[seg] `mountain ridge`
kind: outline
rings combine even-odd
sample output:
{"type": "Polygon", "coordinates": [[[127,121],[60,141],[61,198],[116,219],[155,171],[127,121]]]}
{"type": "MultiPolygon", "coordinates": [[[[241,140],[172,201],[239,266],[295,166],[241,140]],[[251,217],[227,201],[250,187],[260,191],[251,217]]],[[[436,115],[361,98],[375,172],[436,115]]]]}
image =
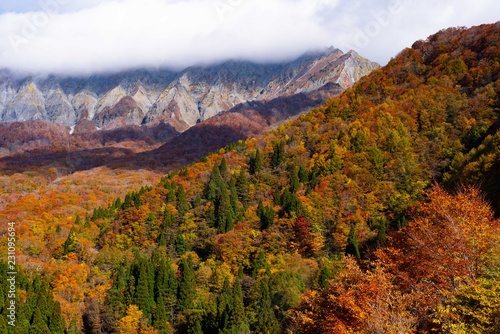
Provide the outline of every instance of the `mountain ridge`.
{"type": "Polygon", "coordinates": [[[129,125],[156,125],[162,122],[172,125],[176,130],[182,132],[194,125],[246,102],[271,100],[278,97],[313,91],[321,88],[330,83],[337,83],[344,89],[349,87],[362,76],[379,67],[376,63],[371,62],[352,51],[345,53],[333,47],[320,52],[308,53],[289,63],[261,65],[245,61],[227,61],[217,65],[189,67],[177,73],[166,70],[139,70],[109,75],[98,75],[87,78],[65,78],[53,76],[39,76],[16,78],[14,74],[4,70],[0,72],[0,122],[44,120],[65,125],[73,129],[83,121],[92,121],[97,129],[114,129],[129,125]]]}

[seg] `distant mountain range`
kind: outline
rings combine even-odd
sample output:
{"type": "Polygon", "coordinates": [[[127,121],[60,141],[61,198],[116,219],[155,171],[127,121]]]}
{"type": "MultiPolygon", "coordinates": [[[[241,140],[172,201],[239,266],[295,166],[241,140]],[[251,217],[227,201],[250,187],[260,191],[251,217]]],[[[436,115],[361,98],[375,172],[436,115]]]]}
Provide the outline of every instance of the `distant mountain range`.
{"type": "Polygon", "coordinates": [[[322,103],[332,95],[339,93],[379,66],[352,51],[345,53],[332,47],[323,51],[306,54],[289,63],[264,65],[241,61],[230,61],[207,67],[191,67],[179,72],[164,70],[139,70],[107,75],[96,75],[86,78],[49,76],[35,76],[21,77],[7,70],[0,71],[0,122],[22,122],[40,120],[61,124],[76,132],[87,133],[97,129],[112,130],[124,127],[141,125],[156,126],[162,123],[170,125],[178,132],[182,132],[197,124],[223,112],[253,103],[264,102],[306,94],[315,96],[313,103],[304,103],[301,108],[306,109],[322,103]]]}

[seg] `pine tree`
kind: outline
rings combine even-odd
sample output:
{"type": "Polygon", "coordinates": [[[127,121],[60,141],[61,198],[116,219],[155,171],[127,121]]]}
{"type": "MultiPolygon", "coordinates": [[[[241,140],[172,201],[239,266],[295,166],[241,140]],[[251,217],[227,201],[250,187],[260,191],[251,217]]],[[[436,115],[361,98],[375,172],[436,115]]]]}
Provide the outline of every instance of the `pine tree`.
{"type": "Polygon", "coordinates": [[[64,244],[63,245],[63,255],[66,255],[72,252],[75,252],[77,247],[77,243],[76,232],[74,228],[75,227],[72,227],[68,236],[64,244]]]}
{"type": "Polygon", "coordinates": [[[229,281],[226,276],[224,281],[222,290],[220,294],[217,299],[218,303],[217,307],[218,311],[218,327],[219,333],[227,333],[230,328],[230,319],[232,312],[233,303],[232,296],[232,290],[229,281]]]}
{"type": "Polygon", "coordinates": [[[226,173],[228,169],[225,157],[223,157],[219,166],[219,170],[221,175],[224,176],[226,173]]]}
{"type": "Polygon", "coordinates": [[[210,175],[209,181],[207,184],[205,188],[205,198],[209,201],[213,202],[218,196],[219,198],[220,190],[221,186],[223,182],[220,172],[219,168],[218,166],[214,166],[210,175]]]}
{"type": "Polygon", "coordinates": [[[169,228],[170,228],[175,224],[176,220],[176,218],[174,214],[173,215],[170,211],[166,211],[168,212],[165,212],[162,223],[163,226],[162,227],[163,231],[165,231],[169,228]]]}
{"type": "Polygon", "coordinates": [[[77,225],[81,225],[82,222],[80,217],[77,213],[74,224],[77,225]]]}
{"type": "Polygon", "coordinates": [[[284,162],[285,158],[285,144],[282,140],[280,143],[277,143],[273,145],[273,153],[271,159],[271,168],[276,168],[284,162]]]}
{"type": "Polygon", "coordinates": [[[179,214],[179,218],[182,219],[187,212],[191,209],[191,207],[188,201],[187,201],[184,188],[182,184],[180,184],[177,189],[176,195],[177,199],[177,209],[179,214]]]}
{"type": "Polygon", "coordinates": [[[134,304],[138,306],[143,313],[144,317],[150,319],[151,317],[152,310],[154,306],[154,300],[152,284],[154,283],[154,275],[152,279],[152,272],[153,270],[150,262],[145,259],[140,259],[139,262],[137,276],[137,282],[134,301],[134,304]]]}
{"type": "Polygon", "coordinates": [[[231,207],[235,213],[237,212],[239,207],[238,202],[239,202],[238,197],[237,189],[236,188],[236,184],[234,178],[231,178],[229,182],[230,201],[231,207]]]}
{"type": "Polygon", "coordinates": [[[380,247],[384,247],[386,242],[386,237],[387,223],[385,219],[380,219],[378,228],[377,233],[377,245],[380,247]]]}
{"type": "Polygon", "coordinates": [[[266,273],[270,269],[266,259],[265,254],[263,250],[260,250],[259,252],[252,271],[252,277],[257,278],[261,270],[265,269],[266,273]]]}
{"type": "Polygon", "coordinates": [[[187,243],[181,232],[178,232],[177,237],[175,241],[175,250],[178,256],[182,256],[183,255],[191,249],[190,245],[187,243]]]}
{"type": "Polygon", "coordinates": [[[285,189],[282,196],[281,197],[281,203],[283,207],[283,211],[286,215],[290,215],[295,214],[295,216],[299,216],[302,211],[302,204],[300,200],[295,193],[290,193],[289,189],[285,189]]]}
{"type": "Polygon", "coordinates": [[[239,279],[237,279],[234,284],[233,291],[233,311],[231,317],[231,333],[236,334],[249,334],[250,330],[247,318],[245,313],[245,309],[244,305],[242,288],[239,279]]]}
{"type": "Polygon", "coordinates": [[[264,230],[270,227],[273,223],[276,215],[272,207],[263,205],[261,200],[260,199],[257,209],[257,215],[260,219],[261,229],[264,230]]]}
{"type": "Polygon", "coordinates": [[[187,331],[188,334],[203,334],[202,325],[203,316],[201,310],[194,310],[192,311],[191,311],[188,318],[187,331]]]}
{"type": "Polygon", "coordinates": [[[360,259],[359,244],[357,236],[355,229],[355,224],[351,225],[350,230],[348,236],[348,242],[346,248],[346,254],[350,254],[356,256],[357,259],[360,259]]]}
{"type": "Polygon", "coordinates": [[[250,156],[249,165],[249,171],[252,175],[260,171],[262,171],[261,170],[263,166],[263,159],[261,155],[260,151],[257,147],[255,154],[251,157],[250,156]]]}
{"type": "Polygon", "coordinates": [[[259,333],[268,334],[276,334],[280,333],[280,327],[275,315],[272,307],[272,303],[269,290],[269,283],[267,278],[260,280],[258,310],[256,318],[257,322],[255,328],[255,332],[259,333]]]}
{"type": "Polygon", "coordinates": [[[195,305],[194,302],[196,298],[196,292],[195,288],[196,282],[195,273],[193,269],[193,265],[192,260],[190,255],[187,259],[185,257],[181,261],[180,267],[181,275],[179,280],[178,291],[178,307],[181,312],[188,310],[193,309],[195,305]]]}
{"type": "Polygon", "coordinates": [[[227,188],[223,182],[220,191],[220,196],[217,197],[215,201],[215,225],[219,233],[224,233],[229,231],[233,228],[234,222],[234,214],[233,210],[231,206],[229,194],[227,188]]]}
{"type": "Polygon", "coordinates": [[[40,308],[36,308],[34,312],[33,318],[29,331],[30,334],[50,334],[50,331],[48,327],[45,319],[40,308]]]}
{"type": "Polygon", "coordinates": [[[309,178],[309,176],[303,165],[300,165],[298,172],[298,174],[300,182],[304,183],[308,182],[309,178]]]}
{"type": "Polygon", "coordinates": [[[321,288],[326,288],[328,285],[328,280],[333,277],[333,273],[331,271],[327,266],[323,266],[319,272],[318,283],[321,288]]]}
{"type": "Polygon", "coordinates": [[[177,282],[174,271],[169,260],[168,262],[164,257],[161,257],[156,264],[155,277],[154,294],[156,307],[153,316],[153,326],[161,333],[165,333],[167,330],[167,322],[171,321],[171,315],[173,312],[173,308],[176,303],[177,297],[177,282]]]}
{"type": "Polygon", "coordinates": [[[67,331],[67,334],[80,334],[81,332],[77,325],[76,320],[74,317],[71,321],[67,331]]]}
{"type": "Polygon", "coordinates": [[[131,194],[129,193],[127,193],[124,199],[124,201],[122,205],[122,209],[125,210],[131,207],[132,207],[133,203],[131,194]]]}
{"type": "Polygon", "coordinates": [[[238,197],[240,201],[245,207],[248,205],[249,201],[249,181],[246,173],[242,168],[237,176],[236,185],[238,197]]]}
{"type": "Polygon", "coordinates": [[[166,182],[165,185],[165,187],[168,191],[166,197],[166,202],[168,203],[172,203],[177,201],[176,190],[176,186],[175,182],[169,183],[171,182],[166,182]]]}
{"type": "Polygon", "coordinates": [[[66,325],[63,317],[62,317],[60,305],[58,302],[53,302],[52,310],[51,315],[49,318],[49,325],[50,333],[53,334],[63,334],[65,333],[66,325]]]}
{"type": "Polygon", "coordinates": [[[297,167],[294,167],[289,177],[290,185],[290,191],[291,193],[295,193],[299,188],[300,187],[299,172],[297,167]]]}

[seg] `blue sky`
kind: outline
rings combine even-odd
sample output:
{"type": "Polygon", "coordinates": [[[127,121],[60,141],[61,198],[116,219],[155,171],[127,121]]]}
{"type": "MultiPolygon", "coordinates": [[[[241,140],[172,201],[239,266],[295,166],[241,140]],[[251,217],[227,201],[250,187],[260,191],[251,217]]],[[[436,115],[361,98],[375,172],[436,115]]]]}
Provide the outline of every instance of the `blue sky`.
{"type": "Polygon", "coordinates": [[[242,59],[260,62],[276,62],[292,59],[309,50],[334,46],[345,51],[353,48],[362,55],[383,65],[405,47],[446,27],[469,26],[499,21],[500,1],[496,0],[297,0],[18,0],[0,0],[0,65],[17,71],[82,74],[142,67],[161,67],[180,68],[192,65],[213,63],[229,59],[242,59]]]}

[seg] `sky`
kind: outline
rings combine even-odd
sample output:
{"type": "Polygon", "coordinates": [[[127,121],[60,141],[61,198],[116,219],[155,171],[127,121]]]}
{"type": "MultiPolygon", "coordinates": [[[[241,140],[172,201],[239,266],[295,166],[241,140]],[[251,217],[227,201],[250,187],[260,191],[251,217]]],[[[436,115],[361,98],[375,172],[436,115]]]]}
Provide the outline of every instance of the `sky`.
{"type": "Polygon", "coordinates": [[[462,26],[468,27],[500,20],[500,0],[249,0],[0,0],[0,68],[6,68],[23,73],[48,73],[74,75],[82,75],[138,68],[163,68],[180,69],[195,65],[207,65],[230,59],[247,60],[262,63],[289,61],[308,51],[334,46],[346,52],[353,49],[363,56],[384,65],[406,47],[444,28],[462,26]]]}

